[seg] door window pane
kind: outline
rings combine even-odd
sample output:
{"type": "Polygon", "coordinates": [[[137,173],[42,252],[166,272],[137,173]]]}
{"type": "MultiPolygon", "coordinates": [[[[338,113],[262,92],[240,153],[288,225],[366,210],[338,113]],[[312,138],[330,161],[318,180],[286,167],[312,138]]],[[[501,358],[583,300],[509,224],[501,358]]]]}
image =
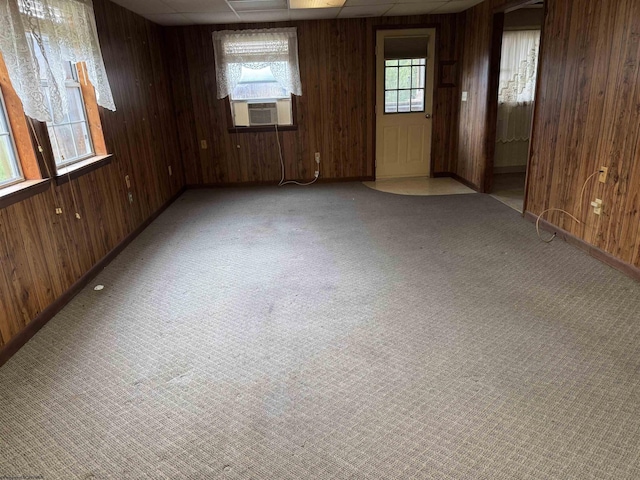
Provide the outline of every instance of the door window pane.
{"type": "Polygon", "coordinates": [[[426,58],[419,58],[415,59],[385,60],[385,113],[398,113],[421,112],[425,112],[425,100],[426,58]]]}
{"type": "Polygon", "coordinates": [[[385,72],[385,90],[393,90],[398,88],[398,68],[387,68],[385,72]]]}
{"type": "Polygon", "coordinates": [[[410,97],[410,90],[398,90],[398,112],[411,112],[410,97]]]}
{"type": "Polygon", "coordinates": [[[385,113],[395,113],[398,111],[397,98],[397,90],[394,90],[385,92],[385,113]]]}

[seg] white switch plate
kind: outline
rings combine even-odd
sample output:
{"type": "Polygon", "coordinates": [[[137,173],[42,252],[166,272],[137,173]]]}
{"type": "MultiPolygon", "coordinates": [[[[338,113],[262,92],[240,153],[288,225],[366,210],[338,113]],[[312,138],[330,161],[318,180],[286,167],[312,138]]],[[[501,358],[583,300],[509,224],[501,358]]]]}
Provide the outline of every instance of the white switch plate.
{"type": "Polygon", "coordinates": [[[468,93],[467,91],[463,91],[462,94],[462,102],[467,102],[468,98],[468,93]]]}

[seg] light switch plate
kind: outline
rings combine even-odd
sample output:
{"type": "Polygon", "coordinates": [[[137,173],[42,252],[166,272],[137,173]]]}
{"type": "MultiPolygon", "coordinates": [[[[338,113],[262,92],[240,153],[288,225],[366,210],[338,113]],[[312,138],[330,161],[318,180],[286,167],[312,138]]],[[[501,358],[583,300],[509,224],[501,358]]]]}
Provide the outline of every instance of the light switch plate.
{"type": "Polygon", "coordinates": [[[462,102],[467,102],[468,100],[468,93],[467,91],[463,91],[462,94],[462,102]]]}

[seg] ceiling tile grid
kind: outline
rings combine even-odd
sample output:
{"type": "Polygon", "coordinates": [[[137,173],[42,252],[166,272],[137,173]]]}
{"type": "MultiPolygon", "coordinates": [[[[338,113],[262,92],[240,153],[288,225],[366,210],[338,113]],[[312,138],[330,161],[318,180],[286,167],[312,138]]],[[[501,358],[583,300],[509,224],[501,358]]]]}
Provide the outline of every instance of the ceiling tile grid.
{"type": "Polygon", "coordinates": [[[303,0],[113,0],[118,4],[145,17],[158,24],[176,26],[185,25],[255,22],[271,22],[280,21],[391,16],[456,13],[463,11],[483,1],[482,0],[303,0]],[[328,8],[291,8],[296,6],[305,5],[316,7],[322,5],[328,8]]]}

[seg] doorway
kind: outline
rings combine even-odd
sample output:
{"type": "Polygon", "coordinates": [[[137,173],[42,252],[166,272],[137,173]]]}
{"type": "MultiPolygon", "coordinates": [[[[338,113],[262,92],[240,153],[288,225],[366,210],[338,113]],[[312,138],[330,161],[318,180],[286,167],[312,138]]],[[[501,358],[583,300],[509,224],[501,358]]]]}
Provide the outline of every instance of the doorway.
{"type": "Polygon", "coordinates": [[[505,13],[496,14],[494,38],[494,54],[498,54],[498,58],[494,59],[493,86],[497,88],[497,105],[493,105],[495,125],[495,136],[488,140],[492,142],[489,152],[493,153],[488,165],[487,176],[488,191],[497,199],[522,213],[524,209],[526,179],[528,164],[540,52],[541,32],[544,16],[544,5],[540,0],[517,7],[505,13]]]}
{"type": "Polygon", "coordinates": [[[408,177],[428,177],[431,172],[431,151],[435,45],[436,29],[423,28],[421,29],[389,30],[378,30],[376,37],[376,179],[408,177]]]}

